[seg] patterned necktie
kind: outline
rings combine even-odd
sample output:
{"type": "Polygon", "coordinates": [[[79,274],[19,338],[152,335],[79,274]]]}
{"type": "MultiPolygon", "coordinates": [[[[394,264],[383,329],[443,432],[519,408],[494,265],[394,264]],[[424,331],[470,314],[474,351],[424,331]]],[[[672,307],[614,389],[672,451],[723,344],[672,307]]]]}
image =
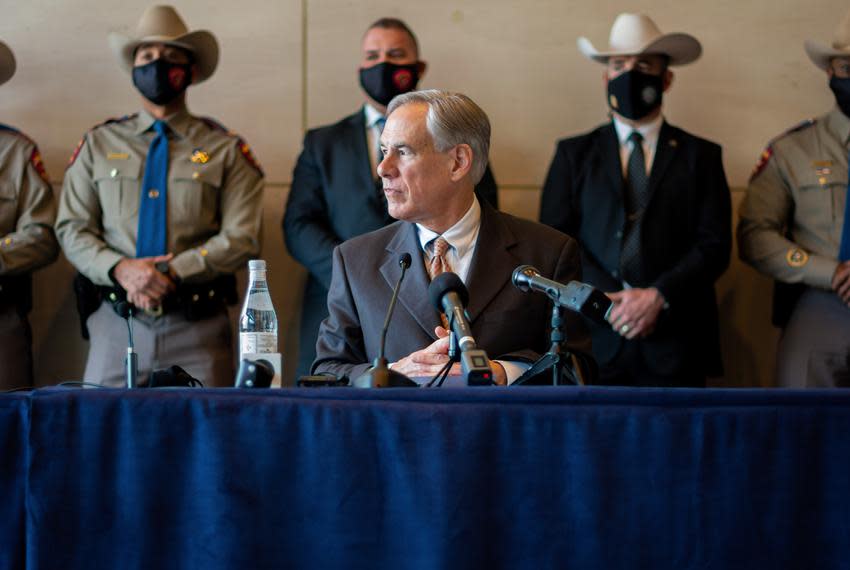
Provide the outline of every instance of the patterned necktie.
{"type": "Polygon", "coordinates": [[[629,137],[633,147],[628,161],[627,170],[625,204],[626,223],[622,246],[620,262],[623,279],[628,282],[639,281],[641,274],[641,229],[644,211],[648,201],[648,181],[645,158],[642,143],[643,137],[637,131],[633,131],[629,137]]]}
{"type": "Polygon", "coordinates": [[[450,246],[446,240],[441,236],[440,236],[432,240],[433,252],[429,266],[429,274],[432,280],[442,273],[452,271],[445,257],[446,254],[450,246]]]}
{"type": "Polygon", "coordinates": [[[848,188],[845,197],[845,203],[844,220],[838,260],[842,262],[850,260],[850,180],[848,180],[848,188]]]}
{"type": "Polygon", "coordinates": [[[136,256],[140,258],[167,254],[167,179],[169,155],[168,148],[167,127],[164,122],[158,120],[153,123],[153,128],[156,134],[150,145],[145,164],[145,169],[140,200],[138,223],[136,256]]]}
{"type": "MultiPolygon", "coordinates": [[[[432,280],[442,273],[452,271],[445,257],[450,245],[441,235],[431,241],[433,248],[433,253],[428,268],[428,272],[432,280]]],[[[441,312],[440,316],[443,327],[448,330],[449,326],[448,320],[445,314],[441,312]]]]}

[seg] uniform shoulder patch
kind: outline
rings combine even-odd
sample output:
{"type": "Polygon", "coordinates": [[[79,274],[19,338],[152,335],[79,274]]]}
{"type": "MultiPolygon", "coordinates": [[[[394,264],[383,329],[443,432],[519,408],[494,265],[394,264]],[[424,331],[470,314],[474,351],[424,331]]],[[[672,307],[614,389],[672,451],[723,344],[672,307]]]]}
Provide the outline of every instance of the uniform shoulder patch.
{"type": "Polygon", "coordinates": [[[816,124],[817,120],[812,118],[804,120],[788,129],[779,135],[771,139],[766,147],[761,154],[758,161],[753,170],[750,177],[750,183],[762,172],[769,162],[774,153],[773,147],[776,142],[787,136],[804,130],[816,124]]]}
{"type": "Polygon", "coordinates": [[[33,149],[30,154],[29,161],[38,174],[46,183],[51,184],[48,176],[39,150],[34,140],[16,128],[4,124],[0,124],[0,132],[8,132],[14,134],[33,146],[33,149]]]}
{"type": "Polygon", "coordinates": [[[42,180],[48,184],[50,184],[49,177],[47,173],[41,156],[38,147],[34,145],[32,152],[30,156],[30,162],[33,167],[42,179],[42,180]]]}
{"type": "Polygon", "coordinates": [[[229,137],[235,138],[240,152],[251,167],[258,171],[261,176],[264,176],[264,172],[258,161],[251,150],[250,146],[238,135],[225,127],[217,121],[209,117],[199,117],[200,120],[212,129],[225,133],[229,137]]]}
{"type": "MultiPolygon", "coordinates": [[[[86,134],[106,125],[120,123],[134,118],[139,114],[135,113],[133,114],[125,115],[121,117],[116,117],[110,118],[95,125],[88,130],[86,134]]],[[[85,142],[85,134],[79,141],[72,154],[66,167],[66,169],[74,164],[85,142]]]]}

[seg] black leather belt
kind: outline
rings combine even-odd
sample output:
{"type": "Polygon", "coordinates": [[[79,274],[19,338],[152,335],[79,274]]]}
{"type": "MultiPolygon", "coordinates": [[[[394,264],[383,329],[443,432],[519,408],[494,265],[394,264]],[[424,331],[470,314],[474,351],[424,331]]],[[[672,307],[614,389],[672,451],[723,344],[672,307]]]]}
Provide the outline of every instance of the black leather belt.
{"type": "MultiPolygon", "coordinates": [[[[154,310],[147,310],[135,309],[137,313],[146,315],[155,318],[168,314],[182,314],[188,321],[198,321],[217,315],[227,306],[237,303],[236,282],[234,275],[223,275],[210,282],[198,284],[180,284],[175,292],[167,296],[160,307],[154,310]]],[[[101,286],[99,289],[104,300],[108,301],[119,316],[126,311],[127,303],[126,291],[119,287],[107,287],[101,286]]]]}

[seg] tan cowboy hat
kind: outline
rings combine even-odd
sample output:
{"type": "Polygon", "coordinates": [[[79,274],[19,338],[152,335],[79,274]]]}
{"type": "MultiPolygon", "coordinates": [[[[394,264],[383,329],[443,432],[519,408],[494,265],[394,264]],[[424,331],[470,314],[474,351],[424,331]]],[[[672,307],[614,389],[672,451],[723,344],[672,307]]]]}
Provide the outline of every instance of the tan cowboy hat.
{"type": "Polygon", "coordinates": [[[615,20],[610,33],[608,51],[597,51],[586,37],[580,37],[577,42],[581,54],[597,62],[606,63],[609,58],[615,56],[626,56],[642,54],[659,54],[669,56],[669,65],[682,65],[690,63],[699,58],[702,52],[702,48],[698,40],[690,35],[682,33],[662,34],[652,19],[643,14],[621,13],[615,20]]]}
{"type": "Polygon", "coordinates": [[[128,36],[114,32],[109,34],[110,46],[125,69],[132,72],[136,48],[145,43],[159,42],[189,50],[194,55],[197,71],[193,83],[197,84],[209,78],[215,70],[218,62],[218,44],[212,33],[202,30],[190,32],[181,17],[172,6],[150,6],[141,17],[134,36],[128,36]]]}
{"type": "Polygon", "coordinates": [[[840,22],[835,31],[831,47],[812,40],[806,40],[804,43],[805,50],[812,61],[820,68],[824,70],[828,68],[831,59],[835,57],[850,57],[850,12],[848,12],[840,22]]]}
{"type": "Polygon", "coordinates": [[[16,68],[16,62],[12,51],[6,44],[0,41],[0,84],[7,82],[14,75],[16,68]]]}

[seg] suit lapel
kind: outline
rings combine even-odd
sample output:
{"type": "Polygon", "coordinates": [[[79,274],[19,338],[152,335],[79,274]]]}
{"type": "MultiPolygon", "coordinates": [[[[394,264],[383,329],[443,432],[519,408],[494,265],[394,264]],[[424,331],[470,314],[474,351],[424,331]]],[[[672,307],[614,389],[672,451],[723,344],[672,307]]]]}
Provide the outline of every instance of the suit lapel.
{"type": "Polygon", "coordinates": [[[673,129],[664,121],[660,131],[649,179],[649,203],[650,203],[667,169],[678,151],[680,142],[673,132],[673,129]]]}
{"type": "Polygon", "coordinates": [[[365,114],[362,109],[350,117],[346,124],[346,130],[343,135],[348,144],[342,145],[348,149],[348,156],[355,178],[350,186],[354,189],[361,189],[369,194],[369,198],[376,203],[380,202],[375,187],[375,181],[373,177],[368,146],[368,140],[366,135],[365,114]]]}
{"type": "Polygon", "coordinates": [[[415,227],[412,223],[403,222],[398,225],[397,231],[386,247],[387,257],[380,269],[381,274],[389,285],[391,289],[395,287],[401,272],[398,262],[401,254],[408,253],[412,256],[411,266],[408,270],[399,292],[399,303],[416,321],[423,328],[430,338],[437,340],[433,330],[440,324],[440,319],[438,314],[431,304],[427,292],[430,283],[430,279],[425,269],[420,245],[415,227]]]}
{"type": "Polygon", "coordinates": [[[622,172],[622,166],[620,158],[620,147],[619,142],[613,122],[613,121],[601,132],[600,143],[600,160],[603,171],[607,173],[610,183],[610,188],[619,200],[623,196],[624,180],[622,172]]]}
{"type": "Polygon", "coordinates": [[[467,287],[471,293],[467,310],[471,323],[475,320],[508,283],[518,263],[514,256],[509,252],[509,248],[516,243],[516,239],[504,223],[496,210],[481,200],[482,214],[481,225],[467,281],[467,287]]]}

